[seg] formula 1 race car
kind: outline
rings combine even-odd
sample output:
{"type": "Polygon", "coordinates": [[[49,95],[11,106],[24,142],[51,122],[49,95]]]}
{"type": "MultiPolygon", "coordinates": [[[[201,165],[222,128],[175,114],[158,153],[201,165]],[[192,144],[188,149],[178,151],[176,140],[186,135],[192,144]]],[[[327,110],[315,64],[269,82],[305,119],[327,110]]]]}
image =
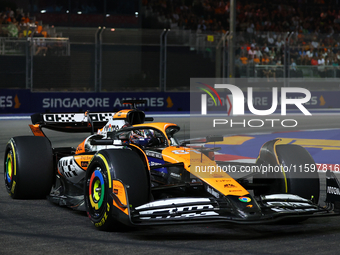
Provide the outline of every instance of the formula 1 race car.
{"type": "Polygon", "coordinates": [[[283,220],[301,221],[310,217],[339,215],[340,184],[333,173],[327,171],[327,206],[322,207],[318,205],[320,189],[319,178],[314,160],[303,147],[287,144],[282,145],[276,140],[266,142],[260,150],[256,164],[216,162],[214,158],[214,152],[219,149],[194,145],[198,142],[214,143],[224,138],[217,136],[208,136],[203,139],[178,141],[175,134],[181,129],[174,123],[144,123],[154,119],[145,117],[145,113],[135,106],[144,102],[139,100],[125,100],[133,107],[113,113],[53,113],[35,114],[31,116],[32,124],[30,128],[35,136],[20,136],[11,138],[6,147],[4,165],[5,187],[13,199],[27,199],[47,197],[50,201],[59,205],[85,211],[95,227],[101,230],[113,229],[124,226],[219,222],[226,222],[248,224],[273,222],[283,220]],[[71,147],[52,148],[51,143],[41,128],[67,132],[92,132],[77,148],[71,147]],[[255,170],[242,177],[234,178],[226,171],[215,170],[231,167],[238,169],[245,167],[255,170]],[[293,166],[305,166],[315,171],[284,171],[293,166]],[[255,171],[264,166],[280,171],[255,171]]]}

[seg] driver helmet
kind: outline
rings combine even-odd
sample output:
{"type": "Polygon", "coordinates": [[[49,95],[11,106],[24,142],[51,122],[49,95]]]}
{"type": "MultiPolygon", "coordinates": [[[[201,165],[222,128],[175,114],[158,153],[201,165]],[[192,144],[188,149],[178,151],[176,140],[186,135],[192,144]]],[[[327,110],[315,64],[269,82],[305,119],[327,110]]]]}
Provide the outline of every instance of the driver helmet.
{"type": "Polygon", "coordinates": [[[135,130],[131,131],[130,137],[130,141],[135,144],[137,144],[143,146],[147,146],[152,138],[154,137],[154,131],[152,130],[146,129],[148,130],[135,130]]]}

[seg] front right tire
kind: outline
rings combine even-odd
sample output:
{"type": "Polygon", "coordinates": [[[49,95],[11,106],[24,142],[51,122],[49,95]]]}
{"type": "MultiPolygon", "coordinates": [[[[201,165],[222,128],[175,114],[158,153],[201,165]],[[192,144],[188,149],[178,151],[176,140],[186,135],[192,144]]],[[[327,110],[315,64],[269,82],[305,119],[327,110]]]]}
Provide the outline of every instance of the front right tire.
{"type": "MultiPolygon", "coordinates": [[[[279,162],[275,165],[281,168],[281,172],[267,173],[267,177],[260,174],[255,176],[253,180],[254,183],[259,183],[266,184],[268,187],[254,190],[254,194],[258,196],[261,195],[275,194],[284,193],[297,195],[304,198],[312,200],[316,203],[319,201],[320,185],[318,170],[314,160],[307,150],[299,145],[287,144],[281,144],[275,146],[276,153],[273,151],[269,153],[272,155],[276,155],[279,162]]],[[[271,164],[271,165],[275,166],[270,160],[270,158],[266,156],[259,159],[257,163],[265,165],[271,164]]]]}

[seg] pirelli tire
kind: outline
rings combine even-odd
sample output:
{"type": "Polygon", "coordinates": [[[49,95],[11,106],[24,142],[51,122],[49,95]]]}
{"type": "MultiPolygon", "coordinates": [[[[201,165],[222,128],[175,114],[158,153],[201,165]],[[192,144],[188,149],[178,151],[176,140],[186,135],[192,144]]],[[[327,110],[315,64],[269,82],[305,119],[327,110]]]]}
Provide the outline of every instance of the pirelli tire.
{"type": "MultiPolygon", "coordinates": [[[[287,144],[282,144],[275,147],[280,169],[282,170],[278,173],[266,173],[266,178],[260,175],[255,176],[254,183],[264,183],[268,185],[267,188],[261,189],[254,191],[255,195],[285,193],[294,194],[307,199],[311,199],[313,202],[318,203],[320,190],[320,182],[316,164],[314,160],[307,150],[299,145],[287,144]]],[[[258,163],[264,163],[263,159],[260,159],[258,163]]]]}
{"type": "Polygon", "coordinates": [[[113,194],[114,190],[112,185],[110,186],[110,179],[112,184],[114,181],[119,181],[126,187],[126,191],[129,203],[125,212],[138,206],[149,202],[150,198],[150,184],[149,173],[139,155],[135,152],[128,149],[109,149],[102,150],[95,154],[86,172],[85,187],[85,205],[88,217],[97,229],[105,231],[110,231],[123,230],[129,224],[126,224],[127,214],[124,219],[120,218],[120,208],[114,207],[113,194]]]}
{"type": "Polygon", "coordinates": [[[53,151],[50,142],[46,137],[26,136],[21,136],[17,137],[12,137],[6,145],[4,163],[4,176],[6,189],[10,196],[15,199],[35,199],[46,198],[50,191],[52,186],[54,176],[53,163],[53,151]]]}

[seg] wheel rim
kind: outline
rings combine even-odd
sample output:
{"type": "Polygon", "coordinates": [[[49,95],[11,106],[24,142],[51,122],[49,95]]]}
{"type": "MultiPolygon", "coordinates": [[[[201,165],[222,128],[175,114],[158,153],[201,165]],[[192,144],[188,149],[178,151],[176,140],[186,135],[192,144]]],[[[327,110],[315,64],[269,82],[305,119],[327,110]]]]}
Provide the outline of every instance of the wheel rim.
{"type": "Polygon", "coordinates": [[[102,206],[104,200],[105,192],[105,185],[103,176],[100,170],[100,168],[96,168],[96,169],[92,174],[90,179],[89,190],[89,195],[90,203],[93,209],[96,211],[100,210],[102,206]]]}
{"type": "Polygon", "coordinates": [[[5,179],[8,185],[10,185],[12,183],[13,173],[14,171],[13,166],[14,168],[13,163],[12,155],[13,154],[9,153],[8,152],[6,161],[6,165],[5,170],[6,168],[5,175],[5,179]]]}

